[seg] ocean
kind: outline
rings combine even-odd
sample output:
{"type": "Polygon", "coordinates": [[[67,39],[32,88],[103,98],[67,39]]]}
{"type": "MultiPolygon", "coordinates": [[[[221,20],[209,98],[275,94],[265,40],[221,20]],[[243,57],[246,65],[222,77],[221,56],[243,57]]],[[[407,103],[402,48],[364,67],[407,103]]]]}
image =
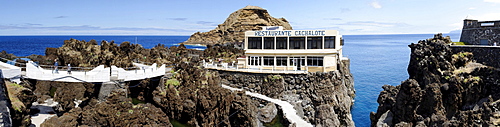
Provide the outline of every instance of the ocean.
{"type": "MultiPolygon", "coordinates": [[[[168,47],[174,46],[178,46],[178,44],[187,40],[190,36],[83,36],[79,36],[0,36],[0,51],[4,50],[17,56],[27,56],[32,54],[41,55],[45,55],[45,50],[47,47],[51,47],[55,48],[60,47],[64,44],[64,40],[74,39],[81,40],[89,41],[93,39],[97,41],[99,45],[102,40],[104,40],[109,42],[114,41],[114,43],[121,44],[119,43],[127,41],[133,44],[139,44],[148,49],[153,47],[159,44],[163,44],[168,47]]],[[[205,46],[189,45],[184,45],[188,48],[201,50],[205,49],[205,46]]]]}
{"type": "MultiPolygon", "coordinates": [[[[376,111],[378,106],[377,99],[383,85],[398,85],[408,78],[407,70],[410,54],[409,44],[433,37],[433,34],[401,34],[399,35],[343,35],[345,44],[343,47],[343,54],[351,60],[350,70],[354,77],[356,96],[354,105],[352,111],[352,116],[356,126],[361,127],[366,127],[370,126],[370,119],[369,114],[376,111]]],[[[168,47],[175,46],[189,38],[189,36],[0,36],[0,51],[4,50],[17,56],[27,56],[32,54],[45,55],[45,47],[59,47],[63,45],[65,40],[73,39],[89,41],[93,39],[99,42],[105,40],[111,42],[113,39],[116,44],[126,41],[139,44],[146,48],[151,48],[158,44],[163,44],[168,47]]],[[[452,41],[458,41],[460,34],[453,34],[447,35],[443,35],[452,37],[452,41]]],[[[198,46],[186,45],[187,48],[203,50],[204,46],[198,46]]]]}

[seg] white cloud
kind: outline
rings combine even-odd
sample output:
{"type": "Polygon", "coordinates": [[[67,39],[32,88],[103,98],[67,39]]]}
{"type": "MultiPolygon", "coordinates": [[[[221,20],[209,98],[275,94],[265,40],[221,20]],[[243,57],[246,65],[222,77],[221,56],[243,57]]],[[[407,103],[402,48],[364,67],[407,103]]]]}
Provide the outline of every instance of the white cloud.
{"type": "Polygon", "coordinates": [[[378,9],[383,7],[378,3],[380,2],[374,1],[369,4],[372,6],[372,7],[378,9]]]}
{"type": "Polygon", "coordinates": [[[477,9],[474,7],[471,7],[467,9],[472,10],[477,9]]]}
{"type": "Polygon", "coordinates": [[[484,0],[484,2],[496,3],[500,3],[500,0],[484,0]]]}

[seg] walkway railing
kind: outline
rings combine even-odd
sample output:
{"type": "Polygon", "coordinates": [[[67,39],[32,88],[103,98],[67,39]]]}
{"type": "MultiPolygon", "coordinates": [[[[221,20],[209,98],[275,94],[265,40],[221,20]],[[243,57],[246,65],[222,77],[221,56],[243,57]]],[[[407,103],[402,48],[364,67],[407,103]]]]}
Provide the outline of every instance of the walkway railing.
{"type": "Polygon", "coordinates": [[[26,65],[26,77],[32,79],[42,80],[49,81],[75,82],[103,82],[110,81],[110,69],[106,69],[103,64],[89,71],[72,71],[70,75],[69,73],[61,70],[57,71],[53,69],[45,69],[41,66],[37,66],[33,61],[29,61],[26,65]]]}
{"type": "Polygon", "coordinates": [[[142,64],[132,63],[137,67],[132,70],[132,68],[119,68],[115,66],[107,67],[103,65],[98,66],[89,71],[87,70],[88,68],[83,69],[83,71],[73,70],[74,67],[71,67],[71,73],[68,72],[67,69],[60,69],[56,72],[52,66],[52,69],[46,69],[47,67],[51,68],[50,66],[40,66],[31,61],[26,64],[26,77],[32,79],[51,81],[74,82],[104,82],[117,80],[122,81],[126,81],[139,80],[149,78],[156,77],[164,75],[166,70],[165,65],[159,67],[155,64],[150,66],[142,64]]]}
{"type": "Polygon", "coordinates": [[[263,69],[262,67],[250,68],[244,68],[244,67],[237,64],[223,63],[220,64],[212,62],[207,62],[203,61],[203,66],[208,69],[222,70],[225,71],[243,72],[252,73],[263,73],[282,74],[306,74],[309,72],[306,70],[294,70],[276,69],[277,68],[269,69],[263,69]]]}

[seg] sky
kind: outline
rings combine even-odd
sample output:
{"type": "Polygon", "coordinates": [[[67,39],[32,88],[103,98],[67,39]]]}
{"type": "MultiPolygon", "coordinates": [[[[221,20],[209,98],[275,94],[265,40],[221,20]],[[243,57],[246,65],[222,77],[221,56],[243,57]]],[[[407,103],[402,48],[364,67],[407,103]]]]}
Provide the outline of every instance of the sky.
{"type": "Polygon", "coordinates": [[[289,21],[294,30],[338,30],[344,35],[398,34],[429,34],[455,32],[461,30],[464,18],[476,19],[481,21],[492,20],[500,20],[500,0],[307,0],[296,1],[266,0],[214,0],[210,1],[204,0],[119,0],[91,0],[79,1],[57,0],[0,0],[0,35],[190,35],[196,32],[206,32],[216,28],[218,24],[222,24],[230,14],[248,5],[257,6],[267,9],[270,15],[276,18],[284,18],[289,21]]]}

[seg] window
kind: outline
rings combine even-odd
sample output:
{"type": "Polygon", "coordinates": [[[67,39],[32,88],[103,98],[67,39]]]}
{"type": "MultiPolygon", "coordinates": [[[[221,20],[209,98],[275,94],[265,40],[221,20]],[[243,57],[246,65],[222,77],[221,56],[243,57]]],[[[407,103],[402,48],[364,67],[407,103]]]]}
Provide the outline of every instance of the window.
{"type": "Polygon", "coordinates": [[[264,57],[264,61],[262,62],[264,62],[264,66],[274,66],[274,57],[264,57]]]}
{"type": "Polygon", "coordinates": [[[274,49],[274,37],[265,37],[264,40],[264,49],[274,49]]]}
{"type": "Polygon", "coordinates": [[[325,36],[324,38],[325,42],[324,40],[325,49],[334,49],[335,47],[335,36],[325,36]]]}
{"type": "Polygon", "coordinates": [[[276,66],[287,66],[287,57],[276,57],[276,66]]]}
{"type": "Polygon", "coordinates": [[[322,49],[322,37],[308,37],[307,40],[307,48],[310,49],[322,49]]]}
{"type": "Polygon", "coordinates": [[[287,49],[287,37],[276,37],[276,49],[287,49]]]}
{"type": "Polygon", "coordinates": [[[310,66],[323,66],[323,57],[307,57],[307,65],[310,66]]]}
{"type": "Polygon", "coordinates": [[[259,66],[260,64],[260,57],[258,56],[249,56],[248,65],[251,66],[259,66]]]}
{"type": "Polygon", "coordinates": [[[480,39],[480,45],[489,45],[489,40],[487,39],[480,39]]]}
{"type": "Polygon", "coordinates": [[[260,37],[248,37],[248,49],[262,49],[262,38],[260,37]]]}
{"type": "Polygon", "coordinates": [[[305,37],[290,37],[290,47],[288,48],[293,49],[305,49],[305,37]]]}
{"type": "Polygon", "coordinates": [[[289,66],[295,66],[299,65],[301,66],[305,66],[305,57],[290,57],[289,60],[290,61],[289,66]]]}
{"type": "Polygon", "coordinates": [[[479,24],[484,27],[485,26],[494,26],[494,22],[487,22],[479,24]]]}

